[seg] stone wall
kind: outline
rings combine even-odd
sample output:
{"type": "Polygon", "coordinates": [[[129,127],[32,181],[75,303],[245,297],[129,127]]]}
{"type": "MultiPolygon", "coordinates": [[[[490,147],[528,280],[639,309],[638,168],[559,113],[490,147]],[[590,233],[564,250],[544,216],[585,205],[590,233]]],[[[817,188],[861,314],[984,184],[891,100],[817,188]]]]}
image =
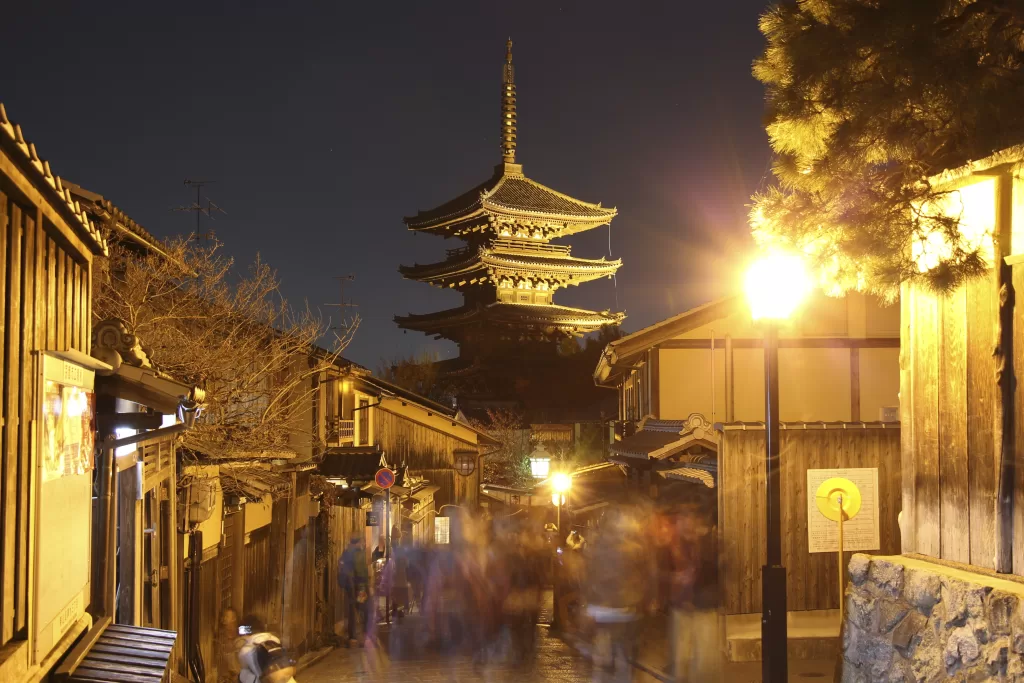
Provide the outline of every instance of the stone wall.
{"type": "Polygon", "coordinates": [[[903,556],[875,557],[855,553],[849,565],[850,579],[845,595],[843,683],[962,681],[972,683],[987,681],[1010,681],[1024,683],[1024,583],[953,568],[903,556]]]}

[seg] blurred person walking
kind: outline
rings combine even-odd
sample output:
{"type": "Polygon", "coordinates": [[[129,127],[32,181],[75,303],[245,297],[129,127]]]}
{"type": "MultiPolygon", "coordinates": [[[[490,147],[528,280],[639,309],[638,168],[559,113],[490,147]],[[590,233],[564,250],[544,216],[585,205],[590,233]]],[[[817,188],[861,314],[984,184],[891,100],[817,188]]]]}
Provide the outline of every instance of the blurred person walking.
{"type": "Polygon", "coordinates": [[[587,602],[586,614],[592,619],[594,630],[593,653],[594,666],[593,671],[594,681],[625,682],[631,681],[637,627],[645,606],[651,595],[651,569],[646,550],[638,538],[640,527],[636,520],[625,510],[610,510],[605,516],[594,540],[589,547],[586,578],[587,602]]]}
{"type": "Polygon", "coordinates": [[[356,534],[351,537],[349,545],[342,554],[339,563],[338,581],[345,597],[348,626],[348,639],[350,645],[358,644],[366,635],[371,618],[370,613],[371,608],[369,569],[361,535],[356,534]]]}
{"type": "Polygon", "coordinates": [[[722,652],[719,611],[719,567],[717,549],[717,532],[708,513],[695,503],[684,506],[677,519],[677,540],[672,550],[670,587],[672,670],[673,679],[679,683],[700,683],[720,680],[722,652]]]}

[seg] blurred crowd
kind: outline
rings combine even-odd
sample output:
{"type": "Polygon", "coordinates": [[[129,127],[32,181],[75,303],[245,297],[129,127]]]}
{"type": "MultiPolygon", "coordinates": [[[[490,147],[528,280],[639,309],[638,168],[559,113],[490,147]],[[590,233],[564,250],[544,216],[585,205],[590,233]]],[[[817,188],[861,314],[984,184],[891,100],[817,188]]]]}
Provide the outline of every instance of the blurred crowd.
{"type": "Polygon", "coordinates": [[[654,663],[678,681],[712,681],[720,678],[721,638],[718,580],[719,566],[712,506],[697,502],[667,507],[609,506],[602,515],[583,526],[564,525],[565,536],[549,523],[511,518],[461,517],[450,545],[417,545],[394,528],[389,547],[384,539],[368,554],[361,535],[351,538],[339,562],[338,581],[345,595],[347,636],[350,646],[376,648],[380,623],[392,622],[390,652],[403,648],[440,653],[471,653],[481,666],[498,661],[529,666],[535,653],[535,639],[547,589],[553,589],[553,629],[590,647],[595,680],[630,681],[638,649],[656,634],[664,642],[657,655],[667,660],[654,663]],[[403,634],[404,641],[396,642],[394,633],[403,634]]]}

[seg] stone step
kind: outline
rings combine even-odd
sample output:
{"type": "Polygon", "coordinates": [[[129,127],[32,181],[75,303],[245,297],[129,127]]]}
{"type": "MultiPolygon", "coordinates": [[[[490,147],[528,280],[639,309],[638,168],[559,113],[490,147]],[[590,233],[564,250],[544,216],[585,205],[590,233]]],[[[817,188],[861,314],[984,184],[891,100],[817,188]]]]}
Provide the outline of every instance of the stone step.
{"type": "MultiPolygon", "coordinates": [[[[832,660],[838,657],[840,650],[838,610],[817,610],[815,611],[791,612],[787,614],[789,658],[793,660],[832,660]]],[[[761,614],[756,614],[727,615],[726,624],[727,659],[731,662],[752,662],[761,661],[761,614]]]]}

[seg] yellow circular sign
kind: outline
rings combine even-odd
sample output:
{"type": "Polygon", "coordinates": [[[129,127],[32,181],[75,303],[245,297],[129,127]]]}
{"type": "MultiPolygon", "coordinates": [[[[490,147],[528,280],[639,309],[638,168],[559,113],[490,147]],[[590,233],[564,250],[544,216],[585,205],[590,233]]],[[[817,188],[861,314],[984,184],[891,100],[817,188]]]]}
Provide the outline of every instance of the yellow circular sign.
{"type": "Polygon", "coordinates": [[[861,505],[861,493],[855,484],[846,478],[834,477],[825,481],[818,487],[815,498],[818,509],[827,519],[834,521],[840,521],[840,496],[842,501],[843,521],[851,520],[859,512],[861,505]]]}

